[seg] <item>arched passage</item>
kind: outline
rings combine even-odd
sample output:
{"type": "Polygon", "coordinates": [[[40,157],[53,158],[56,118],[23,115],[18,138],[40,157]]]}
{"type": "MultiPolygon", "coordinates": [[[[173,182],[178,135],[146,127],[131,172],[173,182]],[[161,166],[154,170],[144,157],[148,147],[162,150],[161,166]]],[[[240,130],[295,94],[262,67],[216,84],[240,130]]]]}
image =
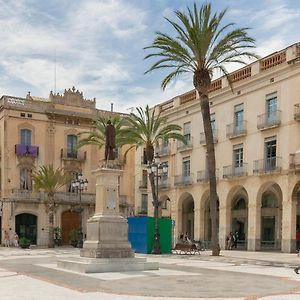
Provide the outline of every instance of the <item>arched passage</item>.
{"type": "Polygon", "coordinates": [[[295,204],[296,208],[295,210],[296,228],[296,249],[299,249],[300,247],[300,180],[295,186],[292,193],[292,200],[295,204]]]}
{"type": "Polygon", "coordinates": [[[171,217],[171,208],[170,201],[171,201],[168,195],[164,194],[159,197],[160,204],[159,209],[159,217],[171,217]]]}
{"type": "Polygon", "coordinates": [[[29,213],[24,213],[16,215],[15,220],[15,226],[16,232],[19,236],[20,237],[25,237],[29,239],[31,244],[36,244],[37,242],[37,216],[34,215],[29,213]]]}
{"type": "Polygon", "coordinates": [[[248,230],[248,195],[245,189],[246,188],[240,187],[235,192],[231,200],[231,230],[237,239],[237,244],[234,245],[240,248],[245,249],[246,247],[246,238],[248,230]]]}
{"type": "Polygon", "coordinates": [[[265,187],[260,190],[260,196],[261,218],[261,227],[260,225],[261,232],[260,236],[261,240],[261,249],[265,250],[268,249],[281,250],[282,228],[282,193],[280,188],[278,184],[274,183],[270,183],[265,185],[265,187]]]}
{"type": "Polygon", "coordinates": [[[180,222],[178,230],[179,230],[179,234],[181,233],[185,234],[186,232],[190,239],[194,239],[194,201],[193,196],[189,193],[185,193],[180,197],[179,206],[179,210],[178,210],[180,214],[179,217],[180,222]]]}
{"type": "Polygon", "coordinates": [[[65,246],[66,245],[70,244],[70,234],[72,230],[79,230],[80,228],[80,215],[78,212],[70,211],[66,211],[62,213],[61,221],[62,235],[62,242],[65,246]]]}

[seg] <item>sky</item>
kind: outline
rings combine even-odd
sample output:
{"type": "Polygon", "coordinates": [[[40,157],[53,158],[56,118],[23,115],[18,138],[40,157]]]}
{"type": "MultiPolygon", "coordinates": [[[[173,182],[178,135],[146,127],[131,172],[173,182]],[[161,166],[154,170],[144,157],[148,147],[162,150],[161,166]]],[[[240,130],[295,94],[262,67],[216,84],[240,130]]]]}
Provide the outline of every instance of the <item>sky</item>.
{"type": "MultiPolygon", "coordinates": [[[[170,34],[174,33],[164,17],[176,20],[174,10],[184,10],[195,2],[186,0],[49,0],[0,0],[0,38],[1,42],[0,59],[0,95],[9,95],[25,97],[29,90],[33,96],[48,98],[50,90],[60,93],[73,86],[83,92],[85,98],[96,98],[96,106],[100,109],[110,110],[111,103],[114,103],[114,111],[130,112],[131,108],[139,106],[155,105],[192,89],[192,74],[179,77],[164,92],[160,86],[161,81],[166,73],[162,71],[143,75],[153,61],[143,59],[147,53],[143,48],[150,45],[158,31],[170,34]]],[[[256,41],[256,53],[262,57],[300,41],[299,31],[300,25],[300,0],[211,0],[213,10],[219,11],[228,8],[224,23],[235,22],[237,27],[249,27],[249,33],[256,41]]],[[[230,66],[228,70],[234,70],[240,66],[230,66]]],[[[197,4],[201,5],[204,1],[196,0],[197,4]]]]}

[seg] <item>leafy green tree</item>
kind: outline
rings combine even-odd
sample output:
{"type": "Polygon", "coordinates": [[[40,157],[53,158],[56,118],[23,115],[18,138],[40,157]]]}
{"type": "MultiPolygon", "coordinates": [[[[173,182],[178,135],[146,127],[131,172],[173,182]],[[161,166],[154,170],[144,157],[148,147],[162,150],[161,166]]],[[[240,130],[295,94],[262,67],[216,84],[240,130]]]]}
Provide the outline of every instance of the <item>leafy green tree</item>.
{"type": "Polygon", "coordinates": [[[216,179],[215,154],[212,130],[210,120],[209,91],[211,84],[213,74],[217,71],[226,76],[231,87],[230,75],[225,67],[230,63],[240,63],[245,64],[242,58],[257,58],[257,55],[251,52],[250,49],[255,47],[254,39],[247,35],[248,28],[231,28],[235,23],[228,23],[222,26],[222,21],[227,10],[216,13],[212,12],[211,5],[208,3],[202,4],[199,10],[195,2],[192,8],[187,8],[187,13],[178,10],[174,11],[178,22],[173,21],[167,18],[166,19],[174,31],[175,37],[159,32],[156,33],[156,37],[151,45],[144,48],[152,52],[145,57],[145,59],[153,58],[157,60],[146,72],[163,69],[171,69],[171,71],[162,81],[161,85],[164,90],[169,85],[172,80],[185,73],[191,73],[193,76],[193,84],[200,97],[200,104],[207,147],[208,159],[208,167],[210,190],[210,205],[212,241],[212,255],[216,256],[219,255],[220,249],[218,239],[217,216],[217,203],[218,199],[216,179]]]}
{"type": "Polygon", "coordinates": [[[55,193],[71,179],[68,175],[63,173],[63,170],[59,168],[55,169],[52,164],[49,165],[41,166],[38,171],[33,172],[32,178],[33,180],[33,190],[35,191],[44,190],[48,197],[47,203],[48,205],[48,214],[49,230],[49,234],[48,247],[53,249],[54,245],[54,213],[55,197],[55,193]]]}

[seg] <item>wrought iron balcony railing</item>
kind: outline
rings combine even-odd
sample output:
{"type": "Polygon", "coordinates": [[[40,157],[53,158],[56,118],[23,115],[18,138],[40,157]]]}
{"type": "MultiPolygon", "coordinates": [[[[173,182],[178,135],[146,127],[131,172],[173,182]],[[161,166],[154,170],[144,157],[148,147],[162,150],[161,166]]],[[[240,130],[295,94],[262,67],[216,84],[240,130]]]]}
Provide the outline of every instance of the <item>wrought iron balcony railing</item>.
{"type": "Polygon", "coordinates": [[[37,157],[39,153],[39,148],[38,146],[30,145],[16,144],[15,147],[15,152],[17,156],[26,156],[37,157]]]}
{"type": "MultiPolygon", "coordinates": [[[[197,172],[197,182],[208,182],[209,180],[209,175],[208,170],[202,170],[197,172]]],[[[216,180],[219,180],[219,169],[216,169],[216,180]]]]}
{"type": "Polygon", "coordinates": [[[189,174],[191,175],[176,175],[174,179],[174,185],[176,186],[185,185],[189,185],[193,184],[193,174],[189,174]]]}
{"type": "Polygon", "coordinates": [[[227,179],[235,177],[247,176],[247,163],[243,163],[241,166],[235,167],[234,165],[224,166],[223,169],[223,178],[227,179]]]}
{"type": "Polygon", "coordinates": [[[165,189],[169,189],[170,187],[169,180],[167,179],[163,179],[165,180],[159,180],[158,184],[158,188],[162,190],[165,189]]]}
{"type": "Polygon", "coordinates": [[[300,121],[300,103],[297,104],[293,107],[295,107],[294,110],[294,118],[296,121],[300,121]]]}
{"type": "MultiPolygon", "coordinates": [[[[200,144],[202,145],[206,145],[206,139],[205,134],[206,133],[202,132],[200,134],[200,144]]],[[[213,143],[217,143],[218,141],[218,133],[217,129],[213,129],[213,143]]]]}
{"type": "Polygon", "coordinates": [[[266,173],[270,172],[279,171],[281,170],[281,157],[279,157],[275,156],[277,157],[272,157],[264,159],[256,160],[253,163],[253,173],[266,173]]]}
{"type": "Polygon", "coordinates": [[[157,149],[156,153],[157,152],[159,156],[165,156],[170,155],[170,147],[169,145],[167,146],[161,146],[157,149]]]}
{"type": "Polygon", "coordinates": [[[147,189],[148,185],[147,184],[147,180],[141,180],[139,183],[139,189],[147,189]]]}
{"type": "Polygon", "coordinates": [[[61,159],[66,160],[72,160],[85,161],[86,159],[86,151],[74,150],[70,151],[66,149],[61,149],[61,159]]]}
{"type": "Polygon", "coordinates": [[[226,134],[227,138],[233,138],[241,136],[246,135],[247,130],[246,129],[246,121],[243,121],[238,124],[235,123],[229,124],[226,126],[226,134]]]}
{"type": "Polygon", "coordinates": [[[180,151],[189,150],[193,148],[193,139],[192,136],[189,140],[188,139],[186,144],[185,145],[182,141],[178,141],[177,144],[177,150],[180,151]]]}
{"type": "Polygon", "coordinates": [[[257,127],[258,129],[262,130],[273,127],[279,126],[281,122],[281,111],[279,110],[277,110],[271,113],[263,114],[262,114],[258,116],[258,120],[257,127]]]}

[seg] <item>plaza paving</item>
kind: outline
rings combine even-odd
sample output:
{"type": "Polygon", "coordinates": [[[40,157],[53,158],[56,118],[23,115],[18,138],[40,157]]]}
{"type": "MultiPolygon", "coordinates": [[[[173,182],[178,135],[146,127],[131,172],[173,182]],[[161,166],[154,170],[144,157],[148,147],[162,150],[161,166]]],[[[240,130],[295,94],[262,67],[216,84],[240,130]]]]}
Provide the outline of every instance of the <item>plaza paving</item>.
{"type": "Polygon", "coordinates": [[[220,257],[210,257],[210,251],[201,252],[201,255],[161,255],[157,256],[147,255],[148,261],[159,261],[160,269],[156,271],[110,273],[92,274],[82,274],[59,269],[56,265],[57,259],[71,257],[79,257],[79,250],[74,248],[36,249],[25,250],[13,248],[6,248],[0,247],[0,281],[1,299],[24,299],[28,300],[69,299],[82,299],[86,300],[101,299],[115,300],[127,299],[142,300],[175,299],[243,299],[247,300],[258,299],[263,300],[280,299],[300,299],[300,275],[296,275],[293,271],[293,267],[300,263],[300,259],[294,254],[267,252],[222,251],[220,257]]]}

